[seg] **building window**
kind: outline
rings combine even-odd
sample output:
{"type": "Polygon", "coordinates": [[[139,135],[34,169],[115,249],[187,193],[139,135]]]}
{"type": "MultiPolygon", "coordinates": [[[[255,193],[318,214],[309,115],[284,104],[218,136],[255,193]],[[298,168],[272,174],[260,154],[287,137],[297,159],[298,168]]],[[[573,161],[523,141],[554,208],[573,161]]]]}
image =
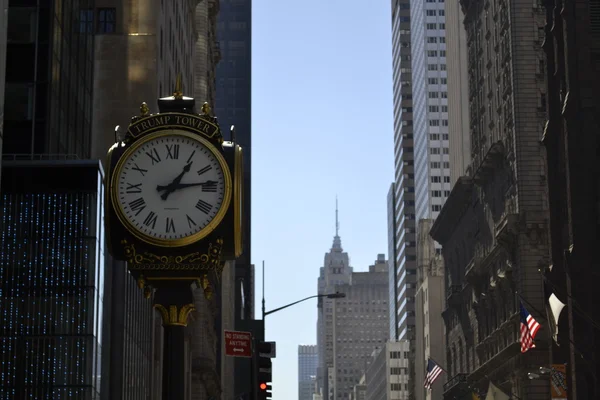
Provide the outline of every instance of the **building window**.
{"type": "Polygon", "coordinates": [[[437,190],[433,190],[432,193],[431,191],[432,197],[441,197],[441,191],[437,190]]]}
{"type": "Polygon", "coordinates": [[[79,12],[80,16],[79,27],[79,33],[93,33],[93,29],[94,11],[91,9],[84,9],[79,12]]]}
{"type": "Polygon", "coordinates": [[[115,33],[116,29],[116,8],[99,8],[98,10],[97,33],[115,33]]]}

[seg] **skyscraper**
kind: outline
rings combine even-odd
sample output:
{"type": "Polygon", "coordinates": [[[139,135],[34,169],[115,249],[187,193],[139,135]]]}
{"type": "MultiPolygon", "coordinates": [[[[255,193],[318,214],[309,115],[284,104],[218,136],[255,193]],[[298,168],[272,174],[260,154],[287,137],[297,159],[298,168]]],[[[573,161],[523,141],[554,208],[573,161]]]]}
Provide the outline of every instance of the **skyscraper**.
{"type": "Polygon", "coordinates": [[[119,125],[125,130],[132,116],[140,114],[139,108],[142,102],[146,102],[152,113],[157,112],[156,98],[172,95],[177,75],[181,74],[184,95],[194,96],[193,88],[194,78],[194,50],[196,39],[194,14],[189,8],[189,2],[185,0],[176,0],[156,2],[152,0],[95,0],[97,9],[82,14],[86,19],[86,30],[95,33],[94,72],[94,100],[92,157],[104,160],[108,150],[115,142],[114,126],[119,125]],[[144,12],[132,12],[132,10],[144,10],[144,12]]]}
{"type": "Polygon", "coordinates": [[[415,190],[415,217],[417,221],[423,218],[436,218],[450,192],[450,176],[448,122],[445,21],[444,2],[437,2],[420,0],[411,2],[411,45],[412,73],[413,114],[415,190]]]}
{"type": "MultiPolygon", "coordinates": [[[[216,97],[214,110],[218,117],[226,140],[230,126],[235,125],[235,140],[243,147],[244,161],[243,172],[244,178],[242,215],[245,221],[242,256],[230,265],[234,268],[232,300],[228,306],[232,306],[234,311],[234,324],[237,329],[242,329],[244,320],[248,321],[254,318],[254,268],[251,257],[251,158],[252,154],[251,143],[251,81],[252,73],[251,66],[252,0],[206,0],[218,10],[217,30],[218,50],[222,58],[216,68],[216,97]]],[[[247,359],[236,359],[234,393],[250,392],[252,383],[246,372],[251,366],[247,359]]]]}
{"type": "Polygon", "coordinates": [[[370,266],[367,272],[352,272],[349,283],[336,284],[336,290],[345,294],[345,298],[337,299],[333,304],[332,334],[331,343],[333,350],[333,363],[332,367],[333,395],[330,399],[347,399],[357,383],[366,371],[374,349],[384,347],[387,340],[389,331],[388,277],[388,264],[384,254],[378,254],[377,259],[374,264],[370,266]]]}
{"type": "Polygon", "coordinates": [[[22,0],[10,1],[7,37],[7,53],[4,112],[4,134],[3,153],[12,155],[53,154],[67,154],[84,159],[89,158],[91,145],[94,37],[89,25],[93,20],[87,20],[94,1],[88,0],[73,2],[33,2],[22,0]]]}
{"type": "Polygon", "coordinates": [[[2,153],[3,133],[4,109],[5,76],[6,58],[7,34],[8,0],[0,0],[0,180],[1,178],[1,169],[2,153]]]}
{"type": "Polygon", "coordinates": [[[396,256],[396,236],[395,189],[395,184],[392,183],[388,192],[387,199],[387,214],[388,236],[388,262],[389,266],[388,270],[389,280],[389,285],[388,289],[389,293],[389,298],[388,302],[389,306],[389,337],[391,340],[395,340],[397,336],[397,320],[396,299],[398,291],[397,288],[397,279],[399,278],[396,274],[395,262],[396,256]]]}
{"type": "Polygon", "coordinates": [[[315,383],[317,370],[318,358],[317,345],[298,345],[298,400],[312,400],[315,388],[315,383]]]}
{"type": "Polygon", "coordinates": [[[448,130],[449,135],[450,169],[450,182],[453,186],[460,176],[463,176],[471,160],[471,154],[469,128],[468,84],[467,48],[466,31],[463,24],[464,14],[458,1],[445,1],[446,35],[446,53],[448,84],[448,119],[449,123],[448,130]]]}
{"type": "Polygon", "coordinates": [[[0,361],[2,368],[0,375],[0,399],[55,399],[96,400],[100,398],[100,385],[107,368],[103,368],[103,347],[106,343],[106,328],[111,324],[104,314],[104,246],[103,201],[104,197],[103,172],[98,161],[60,161],[32,160],[17,161],[3,160],[2,196],[0,200],[0,286],[2,306],[0,310],[0,361]]]}
{"type": "Polygon", "coordinates": [[[415,400],[442,400],[444,379],[438,379],[432,385],[431,389],[426,389],[419,383],[425,381],[428,358],[445,366],[445,346],[444,323],[442,316],[445,304],[445,292],[444,265],[441,255],[437,254],[436,245],[429,233],[433,221],[429,219],[418,220],[418,230],[417,269],[418,287],[415,299],[417,324],[416,328],[414,374],[415,383],[414,394],[415,400]]]}
{"type": "Polygon", "coordinates": [[[414,305],[413,300],[416,287],[416,243],[414,165],[413,142],[413,132],[411,58],[411,43],[410,0],[392,0],[392,41],[393,63],[394,123],[394,150],[395,172],[394,197],[395,219],[395,259],[393,263],[396,279],[396,297],[394,307],[396,311],[396,326],[397,338],[406,339],[414,339],[414,305]]]}
{"type": "MultiPolygon", "coordinates": [[[[317,333],[318,364],[317,373],[317,385],[318,389],[322,394],[324,400],[328,400],[332,398],[334,389],[332,384],[334,377],[334,352],[333,329],[334,319],[333,308],[335,299],[319,298],[318,304],[317,333]]],[[[353,269],[349,264],[349,254],[343,251],[339,234],[338,213],[336,200],[336,230],[332,246],[329,252],[325,254],[323,267],[320,268],[320,274],[318,280],[318,294],[324,294],[336,292],[336,285],[348,284],[351,282],[353,269]]]]}

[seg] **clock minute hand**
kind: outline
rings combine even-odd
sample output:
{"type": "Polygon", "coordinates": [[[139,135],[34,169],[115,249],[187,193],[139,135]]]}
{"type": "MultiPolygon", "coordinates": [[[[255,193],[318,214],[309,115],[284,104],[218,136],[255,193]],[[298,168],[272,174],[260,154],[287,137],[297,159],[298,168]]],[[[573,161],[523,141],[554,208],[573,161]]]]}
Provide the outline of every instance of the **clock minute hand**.
{"type": "Polygon", "coordinates": [[[200,186],[209,185],[214,185],[218,183],[216,181],[208,180],[208,181],[196,183],[180,183],[175,186],[175,189],[182,189],[190,187],[200,186]]]}
{"type": "Polygon", "coordinates": [[[159,191],[165,190],[165,191],[161,196],[162,200],[166,200],[171,193],[175,191],[178,184],[179,184],[185,173],[189,172],[191,168],[192,162],[190,162],[184,167],[182,172],[169,184],[165,186],[159,185],[157,185],[157,191],[161,192],[159,191]]]}

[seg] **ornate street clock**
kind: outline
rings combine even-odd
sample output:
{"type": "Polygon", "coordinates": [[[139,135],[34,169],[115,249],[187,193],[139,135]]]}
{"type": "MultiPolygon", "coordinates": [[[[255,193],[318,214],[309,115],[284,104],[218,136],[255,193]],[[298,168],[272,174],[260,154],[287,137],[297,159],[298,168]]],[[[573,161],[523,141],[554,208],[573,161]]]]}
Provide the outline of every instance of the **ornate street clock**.
{"type": "Polygon", "coordinates": [[[234,259],[242,252],[242,160],[242,148],[233,141],[224,141],[217,119],[211,115],[210,107],[205,102],[199,115],[194,110],[194,99],[183,96],[179,77],[173,96],[158,99],[159,114],[150,114],[146,103],[142,103],[140,115],[133,118],[123,138],[118,138],[108,154],[106,209],[106,227],[109,251],[115,259],[126,261],[128,269],[162,316],[164,331],[164,342],[163,395],[164,400],[183,400],[185,396],[184,330],[190,313],[194,310],[193,284],[205,290],[204,294],[209,301],[224,266],[224,261],[234,259]]]}
{"type": "Polygon", "coordinates": [[[194,112],[194,99],[183,96],[178,82],[174,95],[158,101],[160,113],[152,115],[144,102],[141,107],[141,114],[133,118],[123,139],[114,144],[108,154],[106,211],[110,253],[117,259],[127,261],[129,270],[138,280],[141,287],[154,286],[153,280],[196,279],[206,283],[205,275],[213,271],[220,274],[224,260],[238,258],[242,250],[242,148],[235,143],[224,141],[217,119],[211,115],[210,107],[205,102],[199,115],[194,112]]]}
{"type": "Polygon", "coordinates": [[[116,215],[129,232],[142,241],[153,245],[165,247],[177,247],[192,244],[208,236],[222,221],[228,209],[232,195],[232,179],[227,163],[220,151],[207,140],[195,134],[179,129],[166,129],[148,135],[131,146],[121,157],[115,168],[112,178],[111,190],[112,202],[115,206],[116,215]]]}

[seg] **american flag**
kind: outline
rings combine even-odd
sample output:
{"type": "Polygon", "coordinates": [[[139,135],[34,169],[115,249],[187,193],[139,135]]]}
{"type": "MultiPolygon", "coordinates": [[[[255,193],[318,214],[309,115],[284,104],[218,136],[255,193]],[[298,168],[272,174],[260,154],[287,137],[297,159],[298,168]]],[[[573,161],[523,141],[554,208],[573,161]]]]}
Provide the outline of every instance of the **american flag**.
{"type": "Polygon", "coordinates": [[[534,339],[537,333],[541,326],[529,313],[521,302],[520,307],[520,333],[521,353],[525,353],[530,349],[535,347],[534,339]]]}
{"type": "Polygon", "coordinates": [[[440,376],[443,371],[443,370],[437,363],[430,359],[428,359],[427,368],[427,373],[424,382],[424,387],[427,389],[431,389],[431,387],[435,380],[440,376]]]}

